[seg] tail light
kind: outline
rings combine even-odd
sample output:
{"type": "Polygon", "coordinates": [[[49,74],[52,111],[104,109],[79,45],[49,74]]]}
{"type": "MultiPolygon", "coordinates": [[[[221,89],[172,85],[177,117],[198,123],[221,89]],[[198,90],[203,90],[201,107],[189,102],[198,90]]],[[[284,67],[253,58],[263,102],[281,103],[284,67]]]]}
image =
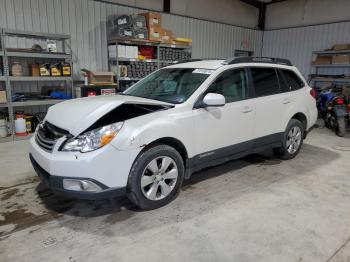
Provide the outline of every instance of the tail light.
{"type": "Polygon", "coordinates": [[[317,92],[316,91],[316,90],[312,88],[310,91],[310,95],[314,98],[316,99],[317,92]]]}
{"type": "Polygon", "coordinates": [[[336,104],[339,105],[343,105],[344,103],[344,99],[342,98],[337,98],[335,101],[336,104]]]}

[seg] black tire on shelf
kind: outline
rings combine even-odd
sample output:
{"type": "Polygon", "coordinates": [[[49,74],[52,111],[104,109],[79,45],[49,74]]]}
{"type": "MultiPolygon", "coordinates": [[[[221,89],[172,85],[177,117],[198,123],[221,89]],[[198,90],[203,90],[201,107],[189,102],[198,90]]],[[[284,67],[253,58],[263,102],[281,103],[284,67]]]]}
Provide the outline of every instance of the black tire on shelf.
{"type": "Polygon", "coordinates": [[[285,160],[291,159],[295,157],[299,152],[302,146],[305,133],[305,129],[304,124],[300,121],[296,119],[291,119],[287,126],[287,127],[283,135],[282,146],[277,148],[274,148],[273,150],[275,154],[276,155],[282,159],[285,160]],[[294,127],[298,127],[300,129],[301,133],[301,140],[299,145],[296,151],[292,153],[288,151],[287,147],[287,143],[289,135],[289,133],[294,127]]]}
{"type": "Polygon", "coordinates": [[[151,147],[145,150],[139,154],[132,167],[129,176],[127,187],[127,196],[131,202],[141,209],[148,210],[155,209],[163,206],[171,202],[177,195],[181,187],[184,178],[185,170],[183,160],[181,156],[177,150],[170,146],[162,144],[158,144],[151,147]],[[178,174],[177,179],[175,185],[169,195],[161,199],[157,200],[151,200],[146,197],[143,192],[141,186],[141,179],[144,172],[146,168],[150,162],[159,157],[165,157],[171,158],[176,164],[178,174]]]}

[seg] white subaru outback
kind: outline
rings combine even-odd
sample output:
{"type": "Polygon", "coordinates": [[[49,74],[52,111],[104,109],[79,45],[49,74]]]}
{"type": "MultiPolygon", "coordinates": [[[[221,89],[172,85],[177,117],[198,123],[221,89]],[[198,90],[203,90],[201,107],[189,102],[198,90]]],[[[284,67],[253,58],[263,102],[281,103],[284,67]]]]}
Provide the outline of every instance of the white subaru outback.
{"type": "Polygon", "coordinates": [[[52,106],[31,140],[30,158],[36,171],[43,181],[55,192],[71,197],[86,199],[108,198],[125,195],[135,204],[143,209],[157,208],[172,201],[179,190],[184,179],[189,178],[192,173],[203,168],[271,148],[281,159],[291,159],[297,155],[308,132],[317,119],[316,103],[312,91],[296,68],[287,60],[282,59],[245,57],[226,60],[206,60],[181,63],[166,67],[151,74],[119,95],[94,97],[75,99],[52,106]]]}

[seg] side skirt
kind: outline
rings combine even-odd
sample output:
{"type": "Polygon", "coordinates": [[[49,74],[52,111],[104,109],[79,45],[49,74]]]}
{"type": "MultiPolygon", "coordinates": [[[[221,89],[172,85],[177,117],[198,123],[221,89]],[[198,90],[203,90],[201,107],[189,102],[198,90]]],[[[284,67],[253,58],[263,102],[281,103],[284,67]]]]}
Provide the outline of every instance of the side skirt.
{"type": "Polygon", "coordinates": [[[283,132],[274,134],[251,140],[237,144],[222,148],[196,155],[188,160],[187,166],[188,170],[185,178],[188,179],[191,175],[191,174],[207,167],[216,166],[221,164],[232,160],[241,158],[250,154],[258,153],[272,148],[279,147],[282,145],[283,137],[283,132]]]}

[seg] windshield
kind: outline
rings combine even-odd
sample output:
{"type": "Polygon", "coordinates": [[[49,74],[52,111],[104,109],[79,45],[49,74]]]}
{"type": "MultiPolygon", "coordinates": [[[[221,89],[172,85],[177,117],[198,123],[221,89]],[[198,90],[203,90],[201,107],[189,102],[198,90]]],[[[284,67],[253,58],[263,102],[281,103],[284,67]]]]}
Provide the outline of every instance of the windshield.
{"type": "Polygon", "coordinates": [[[177,104],[185,102],[209,76],[213,70],[186,68],[170,68],[164,69],[155,72],[137,83],[124,92],[125,95],[129,95],[162,101],[165,102],[177,104]]]}

